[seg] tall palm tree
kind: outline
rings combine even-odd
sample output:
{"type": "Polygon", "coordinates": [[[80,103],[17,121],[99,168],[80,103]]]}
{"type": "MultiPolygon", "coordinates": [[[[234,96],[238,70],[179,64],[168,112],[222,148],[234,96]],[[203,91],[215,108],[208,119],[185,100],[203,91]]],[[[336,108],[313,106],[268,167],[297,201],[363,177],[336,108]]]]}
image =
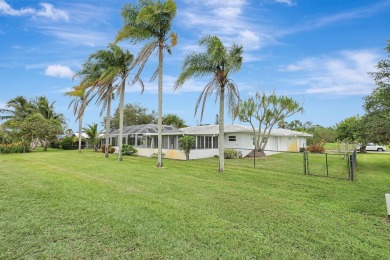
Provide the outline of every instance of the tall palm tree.
{"type": "Polygon", "coordinates": [[[100,140],[99,134],[100,136],[100,131],[98,131],[98,125],[95,123],[91,125],[89,124],[86,125],[88,126],[87,128],[83,128],[88,137],[88,143],[92,144],[95,152],[97,151],[97,145],[100,140]]]}
{"type": "Polygon", "coordinates": [[[171,0],[166,0],[165,2],[149,0],[139,0],[139,5],[135,5],[129,4],[125,5],[122,11],[122,16],[125,23],[118,33],[116,38],[116,42],[128,39],[133,43],[137,43],[148,39],[148,42],[141,50],[135,61],[134,66],[140,66],[138,71],[134,79],[138,79],[144,67],[153,51],[157,48],[158,52],[158,68],[150,80],[154,80],[158,74],[158,161],[157,166],[162,168],[162,102],[163,84],[162,82],[164,49],[171,55],[171,47],[175,46],[177,42],[177,35],[171,31],[172,22],[176,14],[176,3],[171,0]],[[170,44],[166,43],[170,40],[170,44]]]}
{"type": "Polygon", "coordinates": [[[223,44],[219,38],[215,36],[206,36],[200,40],[199,45],[207,47],[205,52],[194,52],[187,55],[182,66],[182,71],[175,84],[174,90],[178,89],[188,80],[195,77],[200,77],[211,76],[210,80],[201,93],[197,101],[195,109],[195,115],[201,104],[201,122],[202,120],[206,101],[215,91],[217,99],[219,96],[219,137],[218,141],[219,151],[219,171],[224,172],[224,115],[225,93],[226,91],[229,111],[232,115],[237,107],[236,103],[239,98],[239,93],[236,83],[229,78],[230,74],[236,72],[241,68],[243,47],[233,44],[228,50],[223,44]]]}
{"type": "Polygon", "coordinates": [[[81,85],[80,86],[76,86],[72,88],[72,91],[66,92],[65,95],[72,97],[73,97],[68,107],[69,109],[73,104],[73,111],[76,118],[79,122],[78,133],[79,133],[78,140],[78,150],[80,154],[81,152],[82,136],[82,120],[85,109],[87,105],[87,102],[85,96],[85,89],[86,88],[81,85]]]}
{"type": "MultiPolygon", "coordinates": [[[[123,124],[123,112],[125,92],[126,82],[129,75],[134,67],[133,63],[134,57],[128,50],[124,50],[115,44],[110,44],[108,50],[101,50],[90,56],[99,63],[105,65],[95,86],[100,87],[101,85],[99,97],[103,101],[104,105],[109,105],[108,101],[112,99],[112,92],[109,91],[115,89],[119,98],[119,106],[120,118],[118,142],[118,160],[122,161],[123,124]],[[119,82],[115,87],[111,84],[115,82],[119,82]],[[106,87],[107,85],[113,87],[111,89],[106,87]]],[[[143,93],[144,85],[141,79],[138,78],[132,81],[134,82],[139,82],[143,93]]],[[[106,118],[106,124],[108,124],[109,114],[106,118]]],[[[109,131],[108,127],[106,130],[109,131]]]]}

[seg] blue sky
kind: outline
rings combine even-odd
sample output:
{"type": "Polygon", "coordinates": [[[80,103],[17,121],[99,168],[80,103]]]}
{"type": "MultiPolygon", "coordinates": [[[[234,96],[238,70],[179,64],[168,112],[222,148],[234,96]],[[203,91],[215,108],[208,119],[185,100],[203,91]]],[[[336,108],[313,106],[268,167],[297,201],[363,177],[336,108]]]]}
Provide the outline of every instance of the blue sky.
{"type": "MultiPolygon", "coordinates": [[[[188,125],[196,125],[200,117],[194,115],[195,102],[202,88],[209,79],[191,80],[180,91],[173,92],[172,87],[180,71],[182,62],[187,53],[198,49],[198,41],[202,36],[210,34],[219,36],[227,47],[236,42],[244,46],[244,61],[241,71],[231,76],[238,85],[243,99],[258,91],[273,92],[291,97],[303,104],[305,112],[287,120],[297,119],[303,122],[309,121],[325,126],[332,126],[350,116],[362,114],[363,97],[369,94],[375,86],[367,71],[374,71],[377,62],[387,57],[384,48],[390,36],[390,0],[357,0],[351,1],[327,0],[182,0],[177,2],[178,11],[173,27],[179,38],[178,45],[173,48],[173,55],[165,54],[163,113],[175,113],[184,119],[188,125]]],[[[63,94],[79,82],[71,78],[91,52],[105,48],[113,40],[122,23],[120,12],[125,3],[133,3],[137,1],[108,0],[60,1],[0,0],[0,108],[4,108],[7,101],[21,94],[30,99],[44,94],[51,101],[55,101],[56,110],[66,115],[70,129],[78,129],[72,111],[68,108],[70,99],[63,94]]],[[[146,83],[145,92],[141,95],[139,86],[127,86],[126,103],[138,103],[150,110],[157,110],[157,81],[148,82],[157,65],[157,58],[154,54],[141,77],[146,83]]],[[[219,106],[212,99],[206,105],[203,123],[214,123],[219,106]]],[[[91,103],[85,114],[84,123],[102,122],[99,116],[100,108],[91,103]]],[[[137,54],[140,47],[122,41],[119,46],[129,49],[133,54],[137,54]]],[[[226,118],[228,124],[232,119],[226,118]]]]}

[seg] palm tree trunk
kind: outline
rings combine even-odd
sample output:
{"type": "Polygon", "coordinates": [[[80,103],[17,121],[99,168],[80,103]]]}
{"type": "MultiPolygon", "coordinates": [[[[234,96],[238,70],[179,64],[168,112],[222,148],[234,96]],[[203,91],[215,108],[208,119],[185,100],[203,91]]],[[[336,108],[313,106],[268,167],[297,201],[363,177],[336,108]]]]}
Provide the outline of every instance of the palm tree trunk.
{"type": "Polygon", "coordinates": [[[219,150],[219,172],[224,172],[224,91],[225,91],[224,87],[221,87],[220,99],[219,116],[219,136],[218,140],[219,150]]]}
{"type": "Polygon", "coordinates": [[[162,157],[162,102],[163,102],[162,98],[163,88],[162,84],[163,68],[163,47],[162,43],[159,43],[159,54],[158,75],[158,158],[157,167],[161,167],[163,166],[162,157]]]}
{"type": "Polygon", "coordinates": [[[79,119],[79,131],[78,129],[79,133],[79,141],[78,139],[79,145],[78,147],[79,153],[81,153],[81,149],[82,135],[82,116],[80,116],[79,119]]]}
{"type": "Polygon", "coordinates": [[[122,161],[123,160],[122,155],[122,150],[123,132],[123,108],[124,104],[125,86],[125,79],[122,79],[121,85],[120,96],[119,110],[120,112],[119,132],[118,141],[118,161],[122,161]]]}
{"type": "MultiPolygon", "coordinates": [[[[109,157],[108,153],[109,141],[110,121],[110,117],[111,99],[111,90],[108,96],[107,94],[108,99],[107,102],[107,107],[106,124],[106,132],[105,139],[106,137],[105,148],[105,158],[107,158],[109,157]]],[[[110,87],[111,89],[111,86],[110,87]]]]}

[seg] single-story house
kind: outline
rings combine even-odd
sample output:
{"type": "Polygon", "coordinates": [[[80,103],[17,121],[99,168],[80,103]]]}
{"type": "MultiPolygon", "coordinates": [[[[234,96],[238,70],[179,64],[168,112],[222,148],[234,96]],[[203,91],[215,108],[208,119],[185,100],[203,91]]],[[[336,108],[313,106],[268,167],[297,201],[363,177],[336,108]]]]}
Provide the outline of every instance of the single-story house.
{"type": "MultiPolygon", "coordinates": [[[[210,125],[189,127],[177,129],[172,126],[163,125],[163,134],[162,147],[165,158],[180,159],[186,159],[185,155],[179,144],[179,138],[186,135],[194,136],[196,141],[194,146],[190,153],[190,159],[209,158],[218,155],[218,145],[219,125],[210,125]]],[[[144,156],[148,157],[157,152],[157,125],[152,124],[142,125],[124,127],[123,136],[123,144],[132,144],[138,151],[138,155],[144,156]]],[[[313,136],[306,133],[283,129],[272,130],[265,149],[266,151],[275,152],[285,151],[298,152],[300,147],[306,147],[306,138],[313,136]]],[[[254,137],[252,128],[247,126],[235,125],[225,125],[225,134],[224,139],[225,149],[234,149],[241,152],[244,157],[254,149],[254,137]]],[[[119,133],[119,129],[110,133],[110,144],[116,146],[119,133]]]]}

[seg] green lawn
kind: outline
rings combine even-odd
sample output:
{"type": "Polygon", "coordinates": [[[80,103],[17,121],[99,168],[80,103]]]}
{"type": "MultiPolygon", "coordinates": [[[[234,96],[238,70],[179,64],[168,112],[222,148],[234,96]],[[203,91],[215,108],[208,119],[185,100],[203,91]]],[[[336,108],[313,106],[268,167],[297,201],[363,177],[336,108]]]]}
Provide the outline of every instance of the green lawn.
{"type": "Polygon", "coordinates": [[[118,162],[115,155],[105,160],[102,154],[84,150],[81,155],[74,151],[51,151],[0,156],[0,259],[21,258],[78,258],[87,259],[96,258],[207,259],[228,258],[245,259],[249,258],[306,259],[390,259],[390,224],[387,220],[384,194],[390,192],[389,154],[358,154],[358,180],[354,182],[340,179],[310,176],[278,170],[284,155],[289,165],[288,155],[277,154],[258,161],[255,169],[250,159],[226,160],[225,174],[217,173],[218,159],[183,161],[164,160],[164,168],[156,168],[156,160],[137,157],[124,157],[124,161],[118,162]],[[275,170],[263,169],[266,164],[274,165],[275,170]]]}

